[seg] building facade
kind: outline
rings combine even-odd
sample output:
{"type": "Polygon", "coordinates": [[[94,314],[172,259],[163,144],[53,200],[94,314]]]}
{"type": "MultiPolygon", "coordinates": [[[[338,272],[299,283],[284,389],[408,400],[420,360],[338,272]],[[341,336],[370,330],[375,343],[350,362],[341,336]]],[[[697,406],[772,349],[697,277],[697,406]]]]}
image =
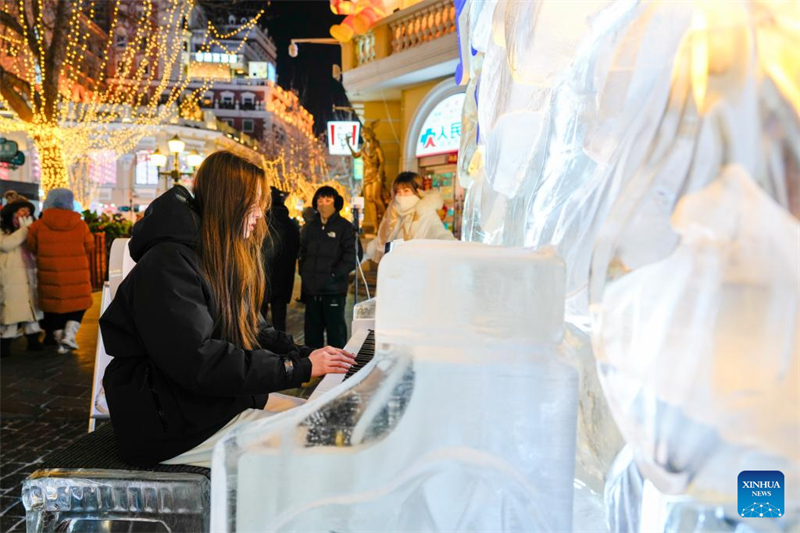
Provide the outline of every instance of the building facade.
{"type": "MultiPolygon", "coordinates": [[[[395,0],[384,2],[391,14],[377,21],[367,33],[342,46],[343,83],[349,98],[363,124],[377,122],[375,131],[385,153],[385,168],[387,189],[399,171],[415,171],[423,175],[425,188],[438,190],[445,201],[444,224],[459,236],[464,192],[457,184],[456,167],[461,135],[461,113],[465,88],[455,84],[454,75],[459,60],[455,21],[455,7],[452,0],[395,0]]],[[[374,228],[374,214],[368,209],[365,219],[365,228],[374,228]]]]}
{"type": "MultiPolygon", "coordinates": [[[[313,136],[313,116],[301,106],[297,95],[278,86],[276,75],[276,47],[268,33],[247,19],[226,14],[210,20],[205,11],[196,6],[187,22],[188,29],[178,41],[168,45],[181,47],[179,71],[189,79],[184,93],[205,89],[196,107],[182,110],[171,122],[150,135],[143,137],[131,152],[118,156],[112,153],[93,153],[90,168],[82,170],[89,174],[96,189],[91,208],[100,209],[141,211],[154,198],[169,186],[171,179],[167,174],[177,168],[183,183],[191,185],[190,175],[203,156],[221,148],[237,151],[255,161],[260,161],[265,148],[262,144],[303,135],[313,136]],[[175,154],[170,151],[169,140],[176,136],[184,143],[184,150],[175,154]],[[160,168],[155,164],[165,155],[166,163],[160,168]],[[206,38],[210,21],[213,27],[211,38],[206,38]]],[[[82,63],[82,72],[74,76],[73,97],[74,101],[86,101],[99,83],[123,83],[119,61],[134,40],[135,30],[121,23],[114,26],[113,54],[101,73],[99,57],[108,38],[111,14],[108,9],[101,9],[84,15],[82,22],[91,38],[87,47],[87,60],[82,63]]],[[[26,156],[26,164],[15,169],[0,163],[0,180],[10,188],[16,183],[35,183],[39,175],[34,144],[23,134],[7,134],[8,139],[16,141],[26,156]]],[[[120,8],[133,18],[140,15],[141,3],[124,1],[120,8]]],[[[148,71],[147,75],[154,87],[167,74],[148,71]]],[[[141,58],[137,56],[133,64],[137,65],[141,58]]],[[[159,19],[156,11],[152,20],[159,19]]]]}

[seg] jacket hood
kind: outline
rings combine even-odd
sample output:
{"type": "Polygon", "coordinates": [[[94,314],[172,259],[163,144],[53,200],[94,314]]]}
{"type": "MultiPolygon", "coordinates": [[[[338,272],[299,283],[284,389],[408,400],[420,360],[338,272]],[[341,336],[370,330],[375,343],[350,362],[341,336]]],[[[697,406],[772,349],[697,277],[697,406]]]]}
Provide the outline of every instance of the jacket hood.
{"type": "Polygon", "coordinates": [[[190,192],[181,185],[177,185],[154,200],[145,211],[145,216],[134,225],[129,246],[131,257],[136,262],[140,261],[147,251],[157,244],[164,242],[173,242],[183,244],[192,248],[196,248],[199,242],[200,218],[193,206],[194,200],[190,192]]]}
{"type": "Polygon", "coordinates": [[[43,224],[53,231],[69,231],[82,222],[81,214],[74,211],[56,208],[51,208],[43,211],[41,219],[43,224]]]}

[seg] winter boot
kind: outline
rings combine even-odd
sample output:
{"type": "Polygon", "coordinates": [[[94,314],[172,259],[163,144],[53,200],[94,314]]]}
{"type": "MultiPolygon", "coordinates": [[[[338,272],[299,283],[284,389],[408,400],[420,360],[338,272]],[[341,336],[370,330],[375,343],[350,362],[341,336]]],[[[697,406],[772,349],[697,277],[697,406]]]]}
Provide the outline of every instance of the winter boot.
{"type": "Polygon", "coordinates": [[[4,358],[12,355],[11,350],[11,343],[13,339],[9,338],[2,338],[0,341],[0,357],[4,358]]]}
{"type": "Polygon", "coordinates": [[[39,333],[34,333],[26,335],[27,343],[27,351],[32,352],[38,352],[43,350],[43,346],[39,339],[39,333]]]}
{"type": "Polygon", "coordinates": [[[80,323],[76,321],[69,320],[66,324],[63,337],[61,340],[61,345],[64,345],[72,349],[77,350],[79,347],[76,341],[76,335],[80,327],[80,323]]]}
{"type": "Polygon", "coordinates": [[[45,346],[56,346],[58,343],[55,338],[54,333],[53,331],[49,330],[48,329],[45,333],[44,340],[43,338],[42,344],[45,346]]]}

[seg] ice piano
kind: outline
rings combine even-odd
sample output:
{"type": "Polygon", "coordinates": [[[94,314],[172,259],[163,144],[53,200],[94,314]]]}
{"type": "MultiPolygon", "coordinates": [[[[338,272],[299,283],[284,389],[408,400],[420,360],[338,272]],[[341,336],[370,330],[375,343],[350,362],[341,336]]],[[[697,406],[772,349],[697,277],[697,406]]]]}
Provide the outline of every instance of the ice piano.
{"type": "MultiPolygon", "coordinates": [[[[298,408],[238,429],[215,447],[212,470],[212,531],[570,531],[571,525],[578,386],[578,373],[562,356],[564,265],[555,253],[460,242],[412,241],[388,255],[381,263],[375,321],[376,356],[356,375],[298,408]]],[[[355,327],[350,349],[368,337],[368,330],[355,327]]]]}

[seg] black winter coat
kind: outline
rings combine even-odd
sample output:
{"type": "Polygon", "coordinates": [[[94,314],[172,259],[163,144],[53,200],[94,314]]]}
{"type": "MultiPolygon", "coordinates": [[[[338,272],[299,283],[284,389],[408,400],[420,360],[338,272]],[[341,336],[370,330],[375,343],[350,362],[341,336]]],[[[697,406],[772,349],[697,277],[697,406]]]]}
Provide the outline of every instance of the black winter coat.
{"type": "Polygon", "coordinates": [[[196,251],[199,240],[199,218],[192,207],[192,196],[185,188],[178,186],[156,199],[147,210],[144,218],[134,226],[129,252],[137,264],[121,284],[114,299],[99,320],[106,352],[114,358],[105,371],[103,382],[121,458],[132,465],[148,466],[176,456],[197,446],[247,408],[262,409],[266,403],[268,393],[298,386],[310,378],[311,362],[307,358],[312,349],[295,345],[290,336],[272,329],[264,322],[259,337],[262,349],[244,350],[222,339],[215,328],[211,289],[201,274],[196,251]],[[284,360],[292,361],[293,371],[289,374],[284,360]]]}
{"type": "Polygon", "coordinates": [[[303,285],[303,294],[311,296],[320,295],[347,295],[349,281],[349,273],[355,269],[356,245],[355,230],[350,222],[334,213],[323,226],[319,215],[305,226],[301,243],[299,264],[303,285]]]}
{"type": "Polygon", "coordinates": [[[267,290],[266,301],[275,302],[290,303],[293,291],[297,261],[300,245],[300,233],[297,224],[290,218],[288,209],[284,205],[274,204],[268,212],[268,225],[270,229],[270,236],[264,242],[264,252],[267,281],[267,290]]]}

